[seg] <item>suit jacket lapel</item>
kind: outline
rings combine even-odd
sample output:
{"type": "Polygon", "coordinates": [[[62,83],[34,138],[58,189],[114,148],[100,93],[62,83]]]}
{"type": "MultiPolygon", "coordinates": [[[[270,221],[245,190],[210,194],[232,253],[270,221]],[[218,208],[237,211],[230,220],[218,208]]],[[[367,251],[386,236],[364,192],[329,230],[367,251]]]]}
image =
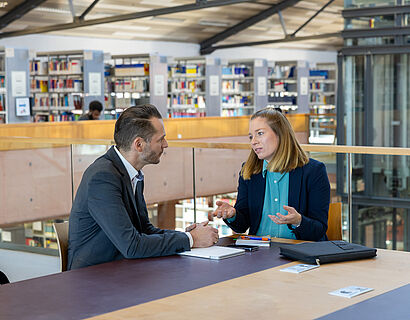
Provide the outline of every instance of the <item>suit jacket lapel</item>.
{"type": "MultiPolygon", "coordinates": [[[[254,191],[254,195],[253,198],[257,201],[254,201],[255,207],[255,212],[257,213],[256,217],[257,221],[256,220],[254,226],[259,226],[261,220],[264,203],[266,184],[266,178],[263,177],[262,173],[256,175],[256,179],[255,184],[252,188],[253,193],[254,191]]],[[[254,233],[258,232],[255,229],[253,233],[254,233]]]]}
{"type": "Polygon", "coordinates": [[[289,172],[289,184],[288,205],[292,207],[294,207],[299,213],[299,209],[300,205],[299,204],[301,188],[302,183],[303,169],[299,167],[289,172]]]}
{"type": "Polygon", "coordinates": [[[112,161],[114,165],[122,175],[122,178],[125,184],[128,197],[132,205],[132,208],[127,208],[127,212],[130,218],[137,230],[141,231],[141,224],[138,212],[135,195],[133,191],[130,178],[128,173],[124,165],[118,155],[114,149],[113,145],[106,153],[107,158],[112,161]]]}

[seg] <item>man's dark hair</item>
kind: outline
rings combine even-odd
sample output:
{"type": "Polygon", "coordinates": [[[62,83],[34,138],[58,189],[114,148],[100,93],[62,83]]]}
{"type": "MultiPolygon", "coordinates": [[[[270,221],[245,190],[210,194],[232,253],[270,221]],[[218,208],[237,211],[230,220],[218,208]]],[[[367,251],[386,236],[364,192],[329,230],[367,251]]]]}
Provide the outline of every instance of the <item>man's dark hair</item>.
{"type": "Polygon", "coordinates": [[[91,111],[91,112],[95,110],[99,111],[100,112],[102,111],[103,107],[101,103],[99,101],[95,100],[91,102],[90,101],[89,107],[89,111],[91,111]]]}
{"type": "Polygon", "coordinates": [[[152,136],[157,132],[150,120],[154,118],[162,119],[161,115],[155,106],[150,104],[143,104],[145,105],[134,106],[129,108],[122,112],[115,125],[114,138],[116,144],[118,148],[125,151],[129,150],[133,141],[138,137],[140,137],[150,143],[152,136]]]}

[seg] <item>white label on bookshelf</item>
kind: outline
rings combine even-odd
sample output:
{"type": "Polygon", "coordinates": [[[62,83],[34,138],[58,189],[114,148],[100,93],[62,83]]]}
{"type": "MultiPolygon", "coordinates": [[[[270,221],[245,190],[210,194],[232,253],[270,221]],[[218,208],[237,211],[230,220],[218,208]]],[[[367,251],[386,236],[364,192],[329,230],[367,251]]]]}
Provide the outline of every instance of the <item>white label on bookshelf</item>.
{"type": "Polygon", "coordinates": [[[32,227],[33,230],[36,231],[42,231],[42,222],[40,221],[35,221],[37,222],[33,222],[32,227]]]}
{"type": "Polygon", "coordinates": [[[160,74],[154,76],[154,95],[157,96],[163,96],[165,92],[164,77],[164,75],[160,74]]]}
{"type": "Polygon", "coordinates": [[[29,98],[27,97],[23,98],[16,98],[16,116],[30,116],[30,105],[29,98]]]}
{"type": "Polygon", "coordinates": [[[266,96],[267,94],[267,78],[262,76],[261,76],[257,78],[257,84],[258,88],[257,92],[258,96],[266,96]]]}
{"type": "Polygon", "coordinates": [[[2,236],[2,241],[5,242],[11,242],[12,238],[11,236],[11,232],[7,231],[5,231],[3,230],[1,234],[2,236]]]}
{"type": "Polygon", "coordinates": [[[297,66],[301,68],[308,67],[308,62],[303,60],[298,60],[297,62],[297,66]]]}
{"type": "Polygon", "coordinates": [[[307,95],[308,93],[308,77],[300,77],[300,95],[307,95]]]}
{"type": "Polygon", "coordinates": [[[93,60],[93,52],[91,51],[84,51],[84,59],[87,60],[93,60]]]}
{"type": "Polygon", "coordinates": [[[14,56],[14,48],[6,48],[5,50],[5,54],[6,58],[13,58],[14,56]]]}
{"type": "Polygon", "coordinates": [[[36,51],[33,49],[29,49],[29,59],[35,59],[36,57],[36,51]]]}
{"type": "Polygon", "coordinates": [[[100,96],[101,94],[101,73],[99,72],[90,72],[89,75],[89,95],[94,96],[100,96]]]}
{"type": "Polygon", "coordinates": [[[105,52],[104,53],[104,61],[112,59],[111,58],[111,53],[105,52]]]}
{"type": "Polygon", "coordinates": [[[11,76],[12,74],[12,96],[17,97],[23,97],[27,96],[26,89],[26,72],[24,71],[12,71],[11,76]]]}
{"type": "Polygon", "coordinates": [[[256,59],[254,63],[254,66],[257,67],[263,67],[263,60],[259,59],[256,59]]]}
{"type": "Polygon", "coordinates": [[[212,75],[210,76],[209,77],[209,84],[210,82],[209,90],[211,96],[218,96],[219,94],[219,89],[220,85],[219,80],[219,76],[217,75],[212,75]]]}
{"type": "Polygon", "coordinates": [[[215,65],[215,59],[211,57],[207,57],[206,60],[206,64],[209,65],[215,65]]]}

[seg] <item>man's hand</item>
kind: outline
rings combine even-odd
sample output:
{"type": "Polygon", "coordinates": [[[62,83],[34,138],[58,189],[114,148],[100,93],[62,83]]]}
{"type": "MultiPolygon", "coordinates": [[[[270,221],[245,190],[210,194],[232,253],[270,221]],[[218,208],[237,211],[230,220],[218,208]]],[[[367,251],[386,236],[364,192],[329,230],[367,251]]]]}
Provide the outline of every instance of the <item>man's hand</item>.
{"type": "Polygon", "coordinates": [[[218,230],[208,225],[208,221],[205,222],[196,224],[196,227],[189,232],[191,233],[193,240],[193,247],[198,247],[196,248],[204,247],[208,247],[213,245],[218,242],[219,237],[218,234],[218,230]]]}
{"type": "Polygon", "coordinates": [[[277,224],[288,224],[299,225],[301,222],[302,218],[300,214],[293,207],[287,206],[284,205],[283,207],[288,213],[287,215],[283,215],[279,213],[275,215],[268,215],[271,220],[277,224]]]}
{"type": "Polygon", "coordinates": [[[210,222],[208,221],[204,221],[200,223],[196,223],[189,225],[191,226],[186,227],[185,232],[189,232],[196,228],[197,226],[201,224],[201,225],[205,226],[210,222]]]}
{"type": "Polygon", "coordinates": [[[216,204],[218,206],[216,210],[213,212],[209,212],[208,215],[208,220],[213,222],[213,218],[216,217],[226,219],[234,217],[236,213],[236,209],[227,203],[222,201],[217,201],[216,204]]]}

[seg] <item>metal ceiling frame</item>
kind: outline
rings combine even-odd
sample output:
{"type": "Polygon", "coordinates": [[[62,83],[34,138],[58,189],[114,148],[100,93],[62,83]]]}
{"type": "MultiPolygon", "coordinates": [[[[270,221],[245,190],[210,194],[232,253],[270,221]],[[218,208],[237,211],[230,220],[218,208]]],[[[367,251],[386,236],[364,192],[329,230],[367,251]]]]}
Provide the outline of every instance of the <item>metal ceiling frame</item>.
{"type": "Polygon", "coordinates": [[[2,29],[14,21],[20,18],[33,9],[37,7],[42,3],[46,1],[47,0],[27,0],[15,7],[0,17],[0,30],[2,29]]]}
{"type": "MultiPolygon", "coordinates": [[[[0,33],[0,39],[5,38],[33,34],[64,30],[95,25],[131,20],[153,16],[157,16],[175,13],[197,10],[214,7],[237,4],[249,2],[254,2],[251,0],[214,0],[212,1],[198,1],[194,4],[184,5],[151,10],[146,11],[114,16],[105,18],[86,20],[82,20],[78,19],[76,22],[43,27],[26,29],[24,30],[0,33]]],[[[46,0],[30,0],[30,2],[35,2],[44,1],[46,0]]],[[[262,3],[256,3],[262,5],[267,5],[262,3]]]]}
{"type": "Polygon", "coordinates": [[[284,0],[267,9],[247,19],[205,40],[200,43],[200,50],[201,54],[210,53],[215,50],[213,44],[221,41],[239,32],[244,30],[253,25],[259,22],[268,18],[276,13],[294,5],[302,0],[284,0]]]}
{"type": "Polygon", "coordinates": [[[328,6],[333,2],[335,1],[333,0],[329,0],[327,3],[314,14],[304,23],[295,31],[290,35],[290,37],[294,37],[298,31],[299,32],[302,29],[309,23],[318,15],[328,6]]]}
{"type": "Polygon", "coordinates": [[[83,19],[84,21],[85,16],[90,12],[99,1],[100,0],[94,0],[92,4],[80,15],[78,19],[82,21],[83,19]]]}
{"type": "Polygon", "coordinates": [[[335,33],[330,33],[317,35],[297,37],[288,37],[280,39],[262,41],[252,42],[248,42],[231,44],[215,46],[208,48],[204,50],[204,54],[206,54],[214,51],[218,49],[223,49],[240,47],[245,46],[253,46],[271,44],[287,42],[292,42],[310,40],[327,38],[334,37],[341,37],[341,32],[337,32],[335,33]]]}

